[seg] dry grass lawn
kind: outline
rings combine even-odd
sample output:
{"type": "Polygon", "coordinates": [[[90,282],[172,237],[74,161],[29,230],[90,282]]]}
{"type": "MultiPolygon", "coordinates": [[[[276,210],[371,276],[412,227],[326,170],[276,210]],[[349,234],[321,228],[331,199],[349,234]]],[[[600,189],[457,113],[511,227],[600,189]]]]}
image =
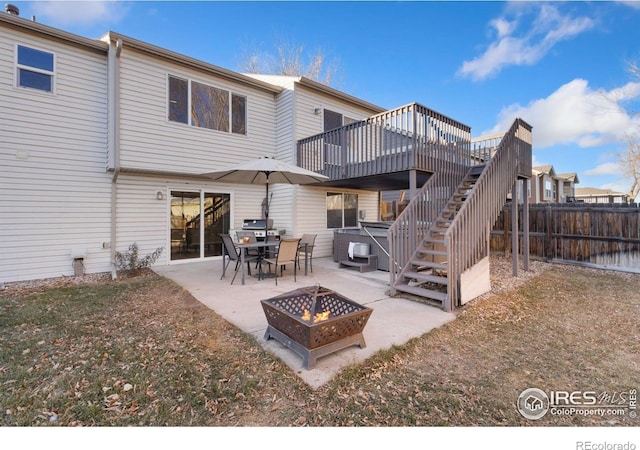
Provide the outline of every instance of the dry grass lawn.
{"type": "Polygon", "coordinates": [[[524,420],[515,407],[518,396],[525,388],[618,393],[640,388],[640,276],[566,266],[554,266],[519,287],[489,296],[463,307],[456,320],[401,347],[382,352],[365,363],[345,370],[321,389],[313,391],[275,357],[265,351],[252,338],[238,330],[167,279],[148,273],[137,278],[81,284],[61,283],[56,287],[8,287],[0,292],[0,424],[7,426],[128,426],[501,426],[639,426],[640,419],[623,416],[588,417],[576,415],[560,417],[549,414],[537,421],[524,420]]]}

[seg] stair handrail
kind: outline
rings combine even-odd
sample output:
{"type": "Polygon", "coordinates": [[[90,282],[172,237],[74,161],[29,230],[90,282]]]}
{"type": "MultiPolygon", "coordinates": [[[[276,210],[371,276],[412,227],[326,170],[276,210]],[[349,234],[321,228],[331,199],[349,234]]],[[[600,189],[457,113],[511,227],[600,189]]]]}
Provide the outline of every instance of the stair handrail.
{"type": "Polygon", "coordinates": [[[506,201],[508,194],[519,176],[525,176],[528,167],[530,177],[531,157],[531,126],[518,117],[508,131],[501,139],[497,148],[445,233],[445,245],[447,249],[448,297],[448,304],[445,309],[451,309],[458,305],[460,294],[459,280],[462,273],[488,254],[488,237],[491,229],[506,201]]]}
{"type": "Polygon", "coordinates": [[[467,172],[470,164],[469,151],[468,146],[459,146],[452,142],[446,147],[448,159],[442,158],[439,171],[432,174],[425,184],[420,188],[403,211],[398,216],[387,232],[389,246],[390,260],[389,268],[390,276],[390,285],[393,286],[407,268],[419,245],[427,235],[430,228],[435,222],[467,172]]]}

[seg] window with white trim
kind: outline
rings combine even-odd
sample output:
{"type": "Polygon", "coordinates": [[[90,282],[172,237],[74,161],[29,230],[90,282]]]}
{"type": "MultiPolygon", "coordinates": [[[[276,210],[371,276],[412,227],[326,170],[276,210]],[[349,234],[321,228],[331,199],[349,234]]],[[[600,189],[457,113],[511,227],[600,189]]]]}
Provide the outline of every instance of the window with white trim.
{"type": "Polygon", "coordinates": [[[553,198],[552,195],[552,182],[548,180],[546,180],[545,183],[545,199],[549,200],[553,198]]]}
{"type": "Polygon", "coordinates": [[[224,89],[191,80],[175,77],[170,75],[168,85],[168,120],[186,124],[197,127],[243,135],[247,135],[247,100],[245,96],[239,95],[224,89]]]}
{"type": "Polygon", "coordinates": [[[55,72],[55,57],[53,53],[40,50],[22,45],[17,45],[16,66],[16,82],[18,87],[30,88],[40,90],[46,92],[53,92],[55,72]]]}
{"type": "Polygon", "coordinates": [[[358,225],[358,195],[350,193],[328,192],[326,197],[327,219],[327,228],[331,229],[335,228],[354,227],[358,225]]]}

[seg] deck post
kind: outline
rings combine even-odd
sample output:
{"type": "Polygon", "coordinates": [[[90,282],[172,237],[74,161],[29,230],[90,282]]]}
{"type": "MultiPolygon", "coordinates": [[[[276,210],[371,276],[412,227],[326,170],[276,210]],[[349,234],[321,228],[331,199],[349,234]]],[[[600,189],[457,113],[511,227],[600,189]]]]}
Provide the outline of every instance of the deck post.
{"type": "Polygon", "coordinates": [[[522,182],[523,187],[522,191],[523,199],[523,218],[522,222],[523,232],[523,247],[524,269],[525,271],[529,271],[529,256],[530,250],[529,221],[529,212],[528,189],[527,185],[528,183],[528,179],[523,179],[522,182]]]}
{"type": "Polygon", "coordinates": [[[409,198],[410,202],[415,196],[417,192],[417,172],[414,168],[409,171],[409,198]]]}
{"type": "MultiPolygon", "coordinates": [[[[417,193],[417,170],[413,169],[409,171],[409,201],[413,201],[417,193]]],[[[417,239],[416,232],[414,227],[410,227],[410,239],[409,243],[412,253],[417,247],[417,239]]]]}
{"type": "Polygon", "coordinates": [[[514,182],[512,189],[512,206],[511,210],[512,214],[512,249],[513,271],[513,276],[516,277],[518,276],[518,228],[519,230],[518,221],[518,199],[517,178],[514,182]]]}

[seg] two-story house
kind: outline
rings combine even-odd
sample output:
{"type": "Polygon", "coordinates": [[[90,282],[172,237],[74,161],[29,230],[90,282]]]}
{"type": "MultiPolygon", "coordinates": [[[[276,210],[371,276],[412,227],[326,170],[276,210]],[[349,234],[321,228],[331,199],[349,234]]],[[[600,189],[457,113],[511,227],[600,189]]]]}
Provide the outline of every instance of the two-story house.
{"type": "Polygon", "coordinates": [[[543,166],[537,166],[532,168],[532,176],[528,188],[529,201],[533,204],[540,203],[564,203],[574,201],[575,193],[575,185],[580,182],[576,173],[569,173],[557,174],[552,165],[545,165],[543,166]]]}
{"type": "Polygon", "coordinates": [[[220,258],[219,234],[241,226],[244,219],[261,217],[263,201],[270,201],[269,216],[287,235],[318,234],[314,256],[330,256],[335,228],[358,226],[359,219],[380,220],[380,192],[407,190],[409,203],[390,229],[390,282],[394,290],[433,299],[449,310],[461,304],[461,277],[488,254],[488,232],[516,181],[531,176],[531,127],[518,118],[487,153],[471,146],[471,128],[417,103],[388,110],[305,78],[241,74],[113,32],[95,41],[10,14],[0,14],[0,212],[0,283],[78,273],[115,272],[114,255],[136,241],[142,254],[162,246],[161,265],[220,258]],[[205,174],[242,161],[266,156],[274,157],[329,176],[329,181],[313,186],[273,185],[271,199],[264,199],[264,187],[213,182],[205,174]],[[440,290],[415,286],[415,281],[442,286],[440,290]]]}

